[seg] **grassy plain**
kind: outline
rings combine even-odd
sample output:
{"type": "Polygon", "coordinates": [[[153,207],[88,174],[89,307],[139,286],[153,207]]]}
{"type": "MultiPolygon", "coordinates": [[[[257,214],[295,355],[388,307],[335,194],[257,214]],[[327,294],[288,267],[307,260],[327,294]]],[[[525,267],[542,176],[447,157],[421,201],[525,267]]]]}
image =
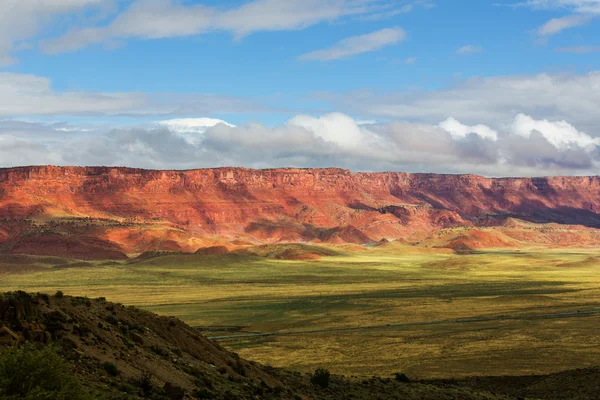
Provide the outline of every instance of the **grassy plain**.
{"type": "Polygon", "coordinates": [[[142,307],[161,314],[176,316],[192,325],[211,329],[209,335],[385,325],[379,329],[329,332],[228,340],[222,343],[246,358],[274,365],[308,371],[320,366],[348,375],[380,375],[403,371],[416,378],[438,378],[477,375],[507,375],[551,372],[600,364],[600,315],[559,319],[518,320],[402,327],[384,326],[388,324],[505,315],[531,315],[571,311],[600,310],[600,249],[554,249],[491,250],[459,256],[444,250],[420,249],[391,244],[382,247],[358,249],[335,249],[339,255],[313,260],[285,260],[234,254],[216,256],[170,255],[126,262],[75,263],[60,259],[10,256],[0,260],[0,289],[53,292],[59,289],[70,295],[103,296],[109,300],[142,307]]]}

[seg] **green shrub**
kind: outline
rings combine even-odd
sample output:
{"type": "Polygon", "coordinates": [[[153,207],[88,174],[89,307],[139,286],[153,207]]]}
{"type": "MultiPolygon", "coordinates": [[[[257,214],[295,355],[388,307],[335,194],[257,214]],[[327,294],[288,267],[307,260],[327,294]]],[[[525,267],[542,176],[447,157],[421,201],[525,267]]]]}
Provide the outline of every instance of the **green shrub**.
{"type": "Polygon", "coordinates": [[[325,369],[320,368],[316,370],[315,370],[314,374],[311,377],[311,383],[314,385],[319,386],[323,388],[327,388],[329,385],[330,376],[330,372],[329,371],[325,369]]]}
{"type": "Polygon", "coordinates": [[[405,383],[410,382],[410,379],[403,373],[396,373],[395,376],[395,380],[399,382],[403,382],[405,383]]]}
{"type": "Polygon", "coordinates": [[[59,290],[55,293],[54,297],[58,298],[62,298],[64,297],[64,293],[61,291],[59,290]]]}
{"type": "Polygon", "coordinates": [[[134,383],[141,389],[145,397],[150,397],[154,391],[154,386],[152,380],[152,375],[148,372],[144,370],[138,378],[134,379],[134,383]]]}
{"type": "Polygon", "coordinates": [[[27,343],[21,346],[2,349],[0,353],[0,399],[5,400],[82,400],[89,399],[78,380],[71,374],[69,362],[59,356],[53,347],[49,346],[39,349],[32,344],[27,343]]]}
{"type": "Polygon", "coordinates": [[[110,375],[113,376],[117,376],[118,374],[118,370],[117,366],[113,363],[109,362],[105,362],[103,365],[104,370],[110,375]]]}
{"type": "Polygon", "coordinates": [[[118,321],[119,322],[116,316],[111,314],[110,314],[105,317],[105,321],[113,325],[118,325],[118,321]]]}

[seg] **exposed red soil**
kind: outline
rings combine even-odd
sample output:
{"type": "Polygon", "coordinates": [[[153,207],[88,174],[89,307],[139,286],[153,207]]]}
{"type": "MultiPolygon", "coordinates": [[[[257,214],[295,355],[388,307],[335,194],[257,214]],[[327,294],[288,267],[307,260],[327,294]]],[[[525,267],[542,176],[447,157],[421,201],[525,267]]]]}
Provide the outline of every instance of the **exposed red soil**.
{"type": "Polygon", "coordinates": [[[472,229],[447,242],[443,247],[452,249],[458,251],[463,251],[471,249],[494,248],[515,247],[515,242],[508,240],[510,238],[503,238],[499,232],[489,231],[484,231],[476,229],[472,229]]]}

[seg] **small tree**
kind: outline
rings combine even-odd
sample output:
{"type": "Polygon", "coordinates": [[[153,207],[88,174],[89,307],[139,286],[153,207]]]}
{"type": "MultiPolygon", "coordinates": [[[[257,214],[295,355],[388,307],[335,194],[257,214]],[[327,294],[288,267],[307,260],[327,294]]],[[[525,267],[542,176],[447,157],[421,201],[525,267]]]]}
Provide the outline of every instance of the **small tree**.
{"type": "Polygon", "coordinates": [[[330,372],[326,369],[320,368],[318,370],[317,368],[311,378],[311,384],[319,386],[323,388],[327,388],[329,385],[330,376],[330,372]]]}
{"type": "Polygon", "coordinates": [[[85,400],[89,398],[83,389],[78,379],[72,375],[67,361],[58,355],[54,348],[50,346],[39,349],[32,344],[27,343],[20,346],[7,348],[0,351],[0,399],[7,400],[67,400],[85,400]]]}
{"type": "Polygon", "coordinates": [[[61,291],[59,290],[55,293],[54,297],[58,298],[62,298],[64,297],[64,293],[61,291]]]}

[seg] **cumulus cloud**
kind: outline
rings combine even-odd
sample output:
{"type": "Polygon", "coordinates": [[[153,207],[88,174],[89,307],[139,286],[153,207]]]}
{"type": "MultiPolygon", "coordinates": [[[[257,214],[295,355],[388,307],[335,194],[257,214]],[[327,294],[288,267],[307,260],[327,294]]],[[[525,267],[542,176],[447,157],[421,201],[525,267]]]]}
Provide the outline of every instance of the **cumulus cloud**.
{"type": "Polygon", "coordinates": [[[375,171],[389,170],[417,172],[476,173],[495,176],[512,175],[566,174],[593,173],[600,163],[600,141],[563,121],[540,120],[520,113],[498,131],[482,124],[470,126],[451,118],[436,124],[418,123],[405,121],[360,123],[346,114],[332,113],[316,117],[304,115],[292,118],[284,124],[271,127],[253,123],[236,126],[219,122],[205,128],[183,122],[157,125],[114,129],[82,129],[71,124],[15,121],[0,121],[0,166],[49,163],[63,165],[126,165],[135,167],[181,169],[226,166],[242,166],[258,168],[281,167],[342,167],[354,170],[375,171]],[[196,135],[192,141],[176,129],[183,126],[184,133],[196,135]]]}
{"type": "Polygon", "coordinates": [[[455,138],[463,138],[470,134],[474,134],[479,136],[485,139],[489,139],[495,141],[498,139],[498,133],[492,129],[485,125],[481,124],[473,126],[468,126],[461,123],[454,118],[450,117],[444,121],[439,124],[440,127],[449,133],[455,138]]]}
{"type": "Polygon", "coordinates": [[[600,104],[600,72],[591,72],[587,74],[546,74],[515,76],[476,77],[460,81],[452,87],[428,91],[388,92],[357,91],[339,94],[329,93],[313,93],[314,99],[328,102],[335,109],[372,118],[406,119],[437,123],[451,116],[468,125],[483,124],[494,127],[500,126],[521,113],[551,120],[566,120],[586,131],[595,130],[598,125],[598,104],[600,104]]]}
{"type": "Polygon", "coordinates": [[[512,125],[512,130],[515,134],[529,139],[535,133],[539,133],[551,144],[556,148],[560,150],[565,150],[574,147],[584,149],[600,145],[600,138],[595,138],[583,132],[579,131],[566,121],[559,121],[537,120],[523,114],[518,114],[512,125]]]}
{"type": "MultiPolygon", "coordinates": [[[[238,39],[259,31],[275,31],[296,30],[324,22],[329,22],[349,17],[359,17],[380,16],[386,13],[393,15],[395,8],[390,8],[388,3],[377,0],[260,0],[247,1],[236,7],[230,8],[204,6],[200,4],[186,4],[173,0],[137,0],[106,24],[73,29],[59,37],[43,41],[41,48],[48,53],[58,53],[77,50],[91,44],[127,38],[137,38],[150,39],[198,35],[208,32],[221,31],[230,32],[238,39]]],[[[414,5],[427,4],[420,1],[413,1],[414,5]]],[[[409,11],[404,3],[399,9],[409,11]]]]}
{"type": "Polygon", "coordinates": [[[337,145],[342,148],[349,149],[357,149],[361,146],[372,144],[376,139],[364,125],[368,124],[360,124],[352,118],[346,115],[339,113],[330,113],[318,118],[305,115],[296,116],[287,122],[287,127],[300,127],[312,133],[314,136],[337,145]]]}
{"type": "Polygon", "coordinates": [[[334,60],[381,49],[388,46],[398,43],[406,38],[406,32],[400,28],[397,27],[393,28],[388,28],[362,35],[350,37],[342,40],[332,47],[326,49],[318,50],[300,56],[299,59],[304,60],[318,60],[323,61],[334,60]]]}

